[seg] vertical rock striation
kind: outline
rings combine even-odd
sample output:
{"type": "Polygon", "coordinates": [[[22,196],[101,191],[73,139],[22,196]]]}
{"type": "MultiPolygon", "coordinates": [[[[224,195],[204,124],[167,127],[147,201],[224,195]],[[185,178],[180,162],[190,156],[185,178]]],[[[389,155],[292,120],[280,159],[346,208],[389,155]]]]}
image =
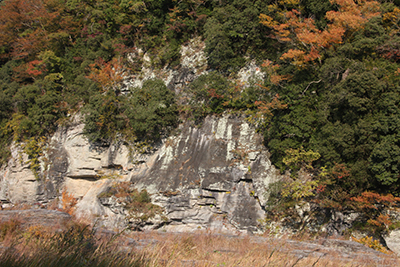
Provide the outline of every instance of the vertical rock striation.
{"type": "Polygon", "coordinates": [[[82,133],[83,125],[77,121],[68,127],[60,128],[50,140],[46,155],[42,160],[47,163],[47,167],[41,179],[37,180],[29,168],[25,154],[14,148],[13,157],[6,168],[2,170],[2,179],[0,183],[2,201],[34,203],[38,202],[47,203],[55,198],[59,198],[62,191],[65,190],[79,200],[76,211],[78,216],[95,221],[99,224],[111,228],[138,227],[138,222],[133,221],[121,200],[108,195],[108,200],[104,197],[116,183],[127,182],[139,190],[146,189],[151,195],[152,201],[163,208],[163,217],[150,218],[145,222],[140,222],[140,228],[162,228],[168,231],[186,231],[209,228],[225,231],[260,231],[258,220],[264,217],[263,207],[266,201],[268,184],[279,179],[279,175],[268,159],[268,151],[262,146],[262,137],[240,116],[226,114],[219,117],[213,116],[207,117],[201,127],[194,127],[187,123],[181,125],[177,134],[164,140],[151,153],[143,154],[132,152],[122,143],[105,146],[96,146],[88,142],[82,133]]]}

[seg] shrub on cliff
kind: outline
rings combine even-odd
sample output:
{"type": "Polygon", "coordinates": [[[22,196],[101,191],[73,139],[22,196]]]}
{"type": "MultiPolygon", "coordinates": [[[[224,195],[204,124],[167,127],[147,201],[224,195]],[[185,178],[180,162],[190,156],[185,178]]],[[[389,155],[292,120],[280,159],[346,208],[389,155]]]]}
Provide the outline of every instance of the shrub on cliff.
{"type": "Polygon", "coordinates": [[[124,138],[128,140],[143,141],[150,143],[157,141],[163,135],[167,133],[178,124],[178,111],[175,98],[175,94],[167,88],[162,80],[152,79],[144,82],[142,87],[132,89],[130,94],[124,95],[115,93],[114,91],[110,90],[103,94],[99,94],[92,98],[85,110],[85,126],[84,131],[90,141],[97,142],[110,143],[119,133],[124,138]]]}

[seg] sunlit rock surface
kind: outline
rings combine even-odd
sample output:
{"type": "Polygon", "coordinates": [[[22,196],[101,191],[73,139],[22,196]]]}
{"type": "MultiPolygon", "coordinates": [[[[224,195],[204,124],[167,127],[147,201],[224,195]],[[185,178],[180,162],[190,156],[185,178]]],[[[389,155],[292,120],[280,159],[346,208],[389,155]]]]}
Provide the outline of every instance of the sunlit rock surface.
{"type": "Polygon", "coordinates": [[[89,143],[82,133],[84,125],[77,120],[70,125],[59,129],[50,140],[42,161],[46,163],[41,179],[37,180],[27,164],[27,156],[21,151],[15,152],[7,167],[2,171],[1,192],[2,200],[14,203],[22,202],[31,203],[41,202],[45,204],[58,199],[64,191],[79,200],[75,212],[79,216],[110,228],[138,227],[128,217],[128,213],[122,210],[123,203],[99,202],[99,195],[107,190],[118,181],[126,181],[139,190],[146,189],[151,195],[152,201],[163,208],[163,218],[150,218],[148,222],[141,223],[142,229],[154,229],[158,228],[168,231],[187,231],[209,228],[227,232],[262,231],[258,221],[264,217],[263,207],[267,197],[266,192],[270,183],[279,180],[277,172],[268,159],[268,151],[262,146],[262,137],[240,116],[226,114],[219,117],[215,116],[207,117],[200,127],[195,127],[187,123],[181,125],[176,134],[164,140],[149,153],[142,154],[136,151],[131,151],[122,143],[100,146],[89,143]],[[17,160],[22,156],[22,161],[17,160]]]}

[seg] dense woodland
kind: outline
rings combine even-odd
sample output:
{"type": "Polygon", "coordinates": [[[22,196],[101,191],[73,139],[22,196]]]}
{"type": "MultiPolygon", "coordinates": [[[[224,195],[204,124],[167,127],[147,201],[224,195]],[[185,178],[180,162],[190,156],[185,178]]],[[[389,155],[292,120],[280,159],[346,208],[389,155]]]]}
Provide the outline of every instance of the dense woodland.
{"type": "Polygon", "coordinates": [[[9,155],[9,146],[12,141],[21,142],[32,159],[32,168],[37,168],[37,157],[44,139],[60,125],[67,123],[71,115],[79,111],[84,115],[86,123],[85,132],[91,142],[107,144],[118,139],[133,144],[150,145],[169,133],[183,120],[192,120],[198,124],[206,115],[226,112],[240,112],[264,134],[266,147],[270,150],[273,163],[283,172],[290,171],[291,180],[280,185],[274,194],[280,197],[273,204],[284,208],[289,203],[306,199],[325,209],[354,210],[366,211],[366,224],[383,231],[391,225],[389,216],[381,212],[383,208],[394,205],[400,195],[400,1],[344,0],[92,0],[2,0],[0,4],[0,108],[1,162],[5,163],[9,155]],[[129,88],[129,93],[121,93],[121,83],[126,76],[138,74],[142,63],[140,59],[127,60],[127,56],[141,49],[149,54],[154,68],[168,67],[179,69],[180,46],[195,37],[200,37],[205,41],[209,72],[190,84],[187,94],[191,96],[188,101],[179,101],[180,96],[168,89],[161,80],[147,80],[141,88],[129,88]],[[246,87],[235,83],[235,73],[253,59],[267,75],[264,81],[255,81],[246,87]]]}

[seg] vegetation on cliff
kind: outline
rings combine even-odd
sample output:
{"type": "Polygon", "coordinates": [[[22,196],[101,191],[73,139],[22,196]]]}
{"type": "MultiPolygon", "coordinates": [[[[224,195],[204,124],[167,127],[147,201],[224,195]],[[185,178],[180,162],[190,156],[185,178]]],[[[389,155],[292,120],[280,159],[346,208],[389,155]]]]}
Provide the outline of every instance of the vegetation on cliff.
{"type": "Polygon", "coordinates": [[[379,210],[365,217],[365,222],[384,230],[390,225],[379,208],[394,206],[398,201],[400,182],[400,96],[399,35],[400,5],[399,1],[345,0],[292,0],[248,1],[242,0],[222,1],[200,0],[112,0],[5,0],[0,2],[0,157],[3,164],[9,153],[7,148],[11,141],[33,141],[50,134],[72,114],[81,109],[85,115],[86,133],[90,141],[108,144],[117,137],[134,142],[151,143],[165,135],[179,123],[179,113],[198,121],[206,115],[232,110],[245,113],[265,136],[265,144],[271,152],[271,159],[282,171],[291,170],[291,180],[281,187],[280,196],[290,200],[310,199],[325,209],[348,209],[365,210],[366,206],[353,204],[369,200],[379,210]],[[200,35],[205,41],[209,72],[195,80],[187,89],[190,99],[186,106],[179,106],[175,94],[159,80],[147,80],[141,88],[125,88],[122,83],[125,78],[138,74],[142,63],[139,57],[129,57],[141,49],[150,55],[152,67],[179,68],[180,46],[192,38],[200,35]],[[268,76],[262,84],[255,82],[246,88],[232,82],[236,72],[250,60],[255,60],[268,76]]]}

